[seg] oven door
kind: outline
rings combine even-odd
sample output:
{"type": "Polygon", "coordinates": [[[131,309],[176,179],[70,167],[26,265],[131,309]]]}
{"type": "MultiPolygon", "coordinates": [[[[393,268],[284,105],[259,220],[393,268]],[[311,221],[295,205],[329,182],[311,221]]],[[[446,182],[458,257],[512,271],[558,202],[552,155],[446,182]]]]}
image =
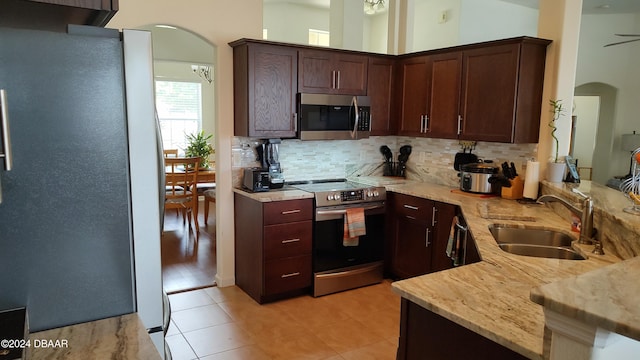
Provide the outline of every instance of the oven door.
{"type": "Polygon", "coordinates": [[[313,269],[315,273],[349,267],[383,260],[384,236],[384,224],[385,202],[375,202],[377,203],[357,204],[316,208],[313,244],[314,257],[313,269]],[[344,224],[344,217],[346,213],[346,208],[365,208],[365,217],[366,235],[361,236],[357,246],[343,246],[344,224]]]}

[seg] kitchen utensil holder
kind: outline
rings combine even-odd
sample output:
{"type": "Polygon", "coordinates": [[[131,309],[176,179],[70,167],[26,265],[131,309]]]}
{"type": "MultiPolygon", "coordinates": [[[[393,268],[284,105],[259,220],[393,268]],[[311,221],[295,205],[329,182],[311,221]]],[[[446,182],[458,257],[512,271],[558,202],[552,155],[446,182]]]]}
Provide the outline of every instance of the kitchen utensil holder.
{"type": "Polygon", "coordinates": [[[406,164],[401,162],[385,162],[383,166],[383,176],[406,177],[406,164]]]}

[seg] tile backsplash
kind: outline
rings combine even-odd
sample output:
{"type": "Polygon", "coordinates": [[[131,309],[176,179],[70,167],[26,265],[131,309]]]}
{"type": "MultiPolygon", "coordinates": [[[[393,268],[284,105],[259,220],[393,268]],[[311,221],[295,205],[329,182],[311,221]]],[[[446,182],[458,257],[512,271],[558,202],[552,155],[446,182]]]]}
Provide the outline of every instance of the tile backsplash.
{"type": "MultiPolygon", "coordinates": [[[[382,176],[384,159],[379,149],[383,144],[390,147],[396,159],[400,147],[404,145],[412,145],[412,152],[407,163],[407,179],[431,182],[454,187],[459,185],[457,173],[453,168],[455,154],[462,150],[457,140],[406,137],[400,136],[384,136],[358,140],[307,141],[295,140],[283,140],[279,147],[280,161],[286,181],[328,179],[375,175],[382,176]]],[[[514,162],[522,175],[527,160],[537,156],[537,144],[511,144],[484,142],[478,142],[474,151],[480,159],[493,160],[498,165],[505,161],[514,162]]],[[[241,168],[259,166],[256,160],[257,154],[255,148],[263,140],[241,137],[235,137],[232,144],[232,157],[234,172],[234,184],[239,185],[241,180],[241,168]]]]}

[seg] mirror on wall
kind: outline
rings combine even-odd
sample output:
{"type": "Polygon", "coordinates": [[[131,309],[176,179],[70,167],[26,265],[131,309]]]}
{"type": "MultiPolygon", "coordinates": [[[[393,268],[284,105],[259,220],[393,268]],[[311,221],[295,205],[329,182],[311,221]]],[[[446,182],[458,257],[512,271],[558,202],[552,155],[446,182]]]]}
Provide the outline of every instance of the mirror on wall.
{"type": "Polygon", "coordinates": [[[608,8],[599,8],[586,1],[582,14],[574,96],[575,138],[572,148],[583,178],[590,178],[595,182],[617,188],[621,177],[628,173],[630,152],[622,146],[622,137],[635,131],[640,132],[640,122],[638,118],[640,107],[638,100],[640,93],[640,72],[636,70],[640,59],[640,42],[633,42],[611,46],[604,45],[627,40],[614,34],[640,34],[640,8],[640,4],[613,0],[608,8]]]}
{"type": "Polygon", "coordinates": [[[141,29],[150,31],[152,35],[154,70],[156,97],[156,105],[160,122],[164,148],[183,151],[187,144],[186,134],[192,134],[202,130],[209,134],[214,134],[215,128],[215,47],[205,39],[187,30],[164,24],[154,24],[141,27],[141,29]]]}

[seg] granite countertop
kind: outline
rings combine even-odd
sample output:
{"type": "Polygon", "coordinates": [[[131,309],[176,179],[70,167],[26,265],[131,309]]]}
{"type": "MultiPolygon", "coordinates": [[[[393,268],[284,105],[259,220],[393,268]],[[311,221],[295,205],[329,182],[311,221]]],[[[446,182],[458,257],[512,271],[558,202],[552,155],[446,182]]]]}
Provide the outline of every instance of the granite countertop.
{"type": "Polygon", "coordinates": [[[591,325],[640,341],[640,314],[637,303],[637,297],[640,292],[640,283],[637,278],[640,273],[640,256],[622,262],[574,277],[541,286],[531,291],[531,300],[555,312],[591,325]]]}
{"type": "Polygon", "coordinates": [[[233,192],[245,196],[257,201],[262,202],[268,202],[281,201],[313,198],[315,194],[308,192],[292,188],[290,189],[282,189],[272,190],[264,192],[249,192],[245,190],[238,188],[234,188],[233,192]]]}
{"type": "MultiPolygon", "coordinates": [[[[543,359],[544,321],[543,307],[530,300],[532,289],[538,288],[542,294],[548,295],[561,287],[547,288],[561,281],[569,281],[579,275],[611,278],[600,271],[608,272],[614,263],[627,264],[613,255],[600,256],[591,254],[593,246],[574,243],[574,247],[587,256],[587,260],[566,260],[539,258],[514,255],[500,250],[488,229],[489,225],[495,223],[524,227],[548,228],[563,231],[577,239],[577,234],[570,231],[570,224],[546,206],[536,204],[524,205],[512,200],[506,200],[498,197],[488,198],[460,192],[445,186],[419,182],[396,180],[383,186],[389,191],[427,198],[460,206],[478,248],[482,261],[477,263],[392,283],[393,289],[403,297],[523,355],[533,359],[543,359]]],[[[566,298],[556,299],[558,312],[570,311],[575,313],[575,304],[567,293],[566,298]]],[[[614,300],[615,293],[607,293],[609,303],[627,301],[630,308],[634,297],[625,296],[614,300]]],[[[385,178],[378,182],[377,177],[363,177],[356,180],[371,185],[384,184],[385,178]]],[[[627,322],[621,316],[610,320],[615,322],[619,328],[625,328],[627,322]]],[[[593,295],[593,290],[576,287],[575,292],[587,291],[593,295]]],[[[627,317],[637,323],[637,317],[627,317]]],[[[596,289],[599,282],[592,282],[596,289]]],[[[550,296],[546,301],[553,302],[550,296]]]]}
{"type": "Polygon", "coordinates": [[[31,360],[48,359],[65,359],[69,360],[100,359],[162,359],[137,314],[134,313],[115,317],[38,332],[30,334],[29,338],[34,345],[36,340],[46,342],[50,347],[34,346],[27,348],[26,358],[31,360]]]}

